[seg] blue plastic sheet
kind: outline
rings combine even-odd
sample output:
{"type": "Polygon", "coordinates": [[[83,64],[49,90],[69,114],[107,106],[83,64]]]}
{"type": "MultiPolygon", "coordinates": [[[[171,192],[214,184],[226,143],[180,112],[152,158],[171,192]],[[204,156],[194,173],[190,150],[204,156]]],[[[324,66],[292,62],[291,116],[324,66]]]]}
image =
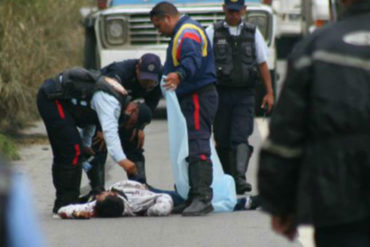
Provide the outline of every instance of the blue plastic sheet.
{"type": "MultiPolygon", "coordinates": [[[[188,143],[186,123],[185,119],[181,111],[175,92],[163,89],[162,86],[162,91],[166,101],[169,136],[170,156],[176,188],[181,197],[186,199],[189,191],[188,168],[188,162],[185,160],[188,155],[188,143]]],[[[227,212],[232,211],[236,203],[236,197],[235,184],[233,178],[223,172],[220,161],[215,150],[213,143],[211,141],[211,158],[213,165],[213,181],[212,185],[213,191],[213,198],[212,203],[215,212],[227,212]]],[[[164,83],[162,79],[161,86],[164,83]]]]}

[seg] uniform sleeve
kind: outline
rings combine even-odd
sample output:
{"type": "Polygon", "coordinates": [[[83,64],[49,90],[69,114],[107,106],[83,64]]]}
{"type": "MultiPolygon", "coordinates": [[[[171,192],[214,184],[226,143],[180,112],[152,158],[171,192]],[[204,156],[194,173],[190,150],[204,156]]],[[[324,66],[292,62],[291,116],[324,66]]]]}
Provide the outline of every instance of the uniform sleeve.
{"type": "Polygon", "coordinates": [[[256,28],[255,37],[256,56],[257,63],[259,64],[263,63],[267,61],[267,57],[268,49],[265,41],[263,37],[258,28],[256,28]]]}
{"type": "Polygon", "coordinates": [[[260,157],[258,175],[258,189],[260,193],[263,209],[275,215],[285,215],[294,213],[296,202],[296,192],[298,185],[299,174],[302,157],[304,155],[306,138],[308,131],[307,127],[309,110],[309,84],[311,80],[311,66],[309,60],[309,56],[306,55],[306,48],[302,47],[297,49],[292,55],[288,63],[287,77],[283,85],[281,94],[270,123],[270,133],[267,139],[262,146],[260,157]]]}
{"type": "Polygon", "coordinates": [[[121,106],[117,99],[110,95],[104,92],[99,91],[95,93],[91,101],[91,106],[96,112],[98,116],[100,124],[101,125],[108,152],[116,163],[127,158],[122,148],[121,141],[119,137],[118,130],[118,125],[119,117],[121,113],[121,106]]]}
{"type": "Polygon", "coordinates": [[[122,81],[123,75],[121,74],[123,70],[122,68],[124,68],[124,62],[113,62],[100,70],[103,75],[109,77],[116,79],[118,82],[122,83],[122,81]]]}
{"type": "Polygon", "coordinates": [[[173,207],[173,201],[171,197],[169,195],[165,194],[160,194],[156,199],[155,203],[150,207],[148,209],[146,213],[149,216],[166,216],[170,215],[171,212],[173,207]]]}
{"type": "Polygon", "coordinates": [[[208,37],[210,42],[209,43],[211,47],[213,47],[214,31],[214,25],[212,24],[208,26],[205,31],[206,31],[207,37],[208,37]]]}
{"type": "Polygon", "coordinates": [[[199,33],[192,31],[185,30],[179,42],[177,49],[177,57],[180,63],[180,64],[176,69],[176,71],[183,75],[185,81],[191,79],[200,70],[202,61],[202,43],[202,39],[199,33]]]}

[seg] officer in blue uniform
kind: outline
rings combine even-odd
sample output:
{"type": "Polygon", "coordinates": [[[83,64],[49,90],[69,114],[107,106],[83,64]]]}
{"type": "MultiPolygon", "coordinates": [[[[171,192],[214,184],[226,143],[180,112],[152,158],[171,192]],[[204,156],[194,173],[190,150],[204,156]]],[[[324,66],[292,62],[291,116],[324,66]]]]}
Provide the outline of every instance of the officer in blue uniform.
{"type": "Polygon", "coordinates": [[[215,58],[217,77],[217,90],[219,94],[219,105],[216,116],[214,126],[214,134],[216,142],[216,149],[225,173],[232,175],[236,183],[236,188],[238,195],[252,190],[252,186],[246,181],[246,174],[249,160],[253,151],[253,147],[248,143],[248,139],[253,131],[255,102],[255,89],[260,73],[266,89],[266,94],[263,99],[261,107],[267,106],[270,112],[274,103],[274,96],[268,67],[266,62],[267,58],[267,48],[264,39],[256,26],[245,22],[241,19],[245,16],[246,10],[244,0],[225,0],[223,7],[225,14],[225,20],[210,26],[206,29],[207,34],[213,46],[215,58]]]}
{"type": "Polygon", "coordinates": [[[166,76],[164,87],[167,89],[175,90],[178,97],[181,110],[186,120],[189,143],[188,169],[190,190],[183,216],[196,216],[206,214],[213,210],[211,202],[212,196],[212,163],[210,159],[210,144],[211,128],[216,111],[218,102],[218,96],[214,85],[216,81],[213,52],[209,45],[209,41],[201,25],[187,16],[181,16],[176,7],[172,4],[168,2],[160,2],[151,10],[150,15],[151,20],[155,27],[161,33],[171,37],[167,52],[166,61],[164,67],[164,73],[166,76]]]}
{"type": "Polygon", "coordinates": [[[91,154],[91,140],[97,126],[101,126],[107,146],[108,152],[116,162],[130,174],[136,174],[135,164],[127,158],[122,149],[118,131],[122,127],[130,128],[136,124],[141,112],[148,110],[146,105],[130,102],[125,89],[114,79],[102,76],[98,73],[94,73],[81,68],[73,68],[62,72],[55,78],[46,80],[40,88],[37,98],[37,107],[46,127],[53,154],[53,164],[52,169],[53,183],[56,189],[56,198],[53,210],[54,214],[62,206],[73,203],[78,200],[81,178],[83,155],[87,153],[91,154]],[[82,128],[82,139],[78,128],[82,128]]]}
{"type": "MultiPolygon", "coordinates": [[[[162,95],[160,89],[159,82],[162,76],[162,67],[160,59],[157,55],[150,53],[146,53],[138,59],[129,59],[119,62],[115,62],[108,65],[100,70],[103,75],[116,79],[125,89],[132,100],[139,99],[144,99],[145,104],[150,108],[151,112],[147,113],[147,122],[129,129],[123,127],[119,131],[120,138],[122,141],[123,149],[129,159],[134,162],[137,169],[137,174],[135,177],[128,174],[128,178],[142,182],[146,182],[144,149],[143,148],[145,134],[143,130],[146,124],[150,123],[151,116],[156,108],[162,95]]],[[[104,190],[105,179],[104,166],[106,161],[107,153],[102,142],[102,133],[98,130],[95,138],[96,142],[93,146],[95,152],[94,159],[90,161],[91,168],[87,171],[87,175],[90,181],[92,191],[86,196],[88,197],[92,194],[97,194],[104,190]]]]}

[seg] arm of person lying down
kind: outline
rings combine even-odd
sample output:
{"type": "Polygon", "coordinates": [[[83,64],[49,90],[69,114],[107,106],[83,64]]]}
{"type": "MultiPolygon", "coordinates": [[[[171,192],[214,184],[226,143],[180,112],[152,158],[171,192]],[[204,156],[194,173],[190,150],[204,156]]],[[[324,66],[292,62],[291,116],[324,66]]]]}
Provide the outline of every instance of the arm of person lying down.
{"type": "Polygon", "coordinates": [[[147,216],[166,216],[170,215],[171,212],[173,207],[173,201],[171,197],[169,195],[165,194],[159,194],[159,195],[156,199],[155,204],[148,208],[147,213],[146,211],[147,216]]]}
{"type": "Polygon", "coordinates": [[[94,210],[96,203],[96,201],[95,201],[83,204],[73,204],[62,207],[58,210],[58,215],[63,219],[88,219],[94,216],[94,210]]]}

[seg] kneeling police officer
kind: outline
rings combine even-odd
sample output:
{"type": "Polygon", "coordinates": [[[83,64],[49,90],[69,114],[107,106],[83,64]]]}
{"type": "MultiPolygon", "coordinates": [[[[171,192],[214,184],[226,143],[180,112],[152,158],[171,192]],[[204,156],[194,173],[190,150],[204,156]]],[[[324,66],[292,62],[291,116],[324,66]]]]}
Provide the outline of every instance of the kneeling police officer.
{"type": "Polygon", "coordinates": [[[54,186],[56,190],[56,197],[53,210],[54,214],[61,207],[78,201],[82,169],[82,164],[85,154],[93,154],[91,147],[91,140],[97,126],[102,128],[109,155],[129,174],[136,174],[136,168],[134,163],[128,159],[122,149],[121,141],[118,134],[119,129],[124,127],[128,128],[135,125],[140,117],[140,113],[150,111],[147,106],[130,101],[126,91],[115,79],[103,76],[98,72],[89,71],[82,68],[73,68],[64,71],[55,78],[46,80],[40,88],[37,98],[37,107],[46,127],[53,154],[52,176],[54,186]],[[81,128],[81,135],[78,129],[81,128]]]}

